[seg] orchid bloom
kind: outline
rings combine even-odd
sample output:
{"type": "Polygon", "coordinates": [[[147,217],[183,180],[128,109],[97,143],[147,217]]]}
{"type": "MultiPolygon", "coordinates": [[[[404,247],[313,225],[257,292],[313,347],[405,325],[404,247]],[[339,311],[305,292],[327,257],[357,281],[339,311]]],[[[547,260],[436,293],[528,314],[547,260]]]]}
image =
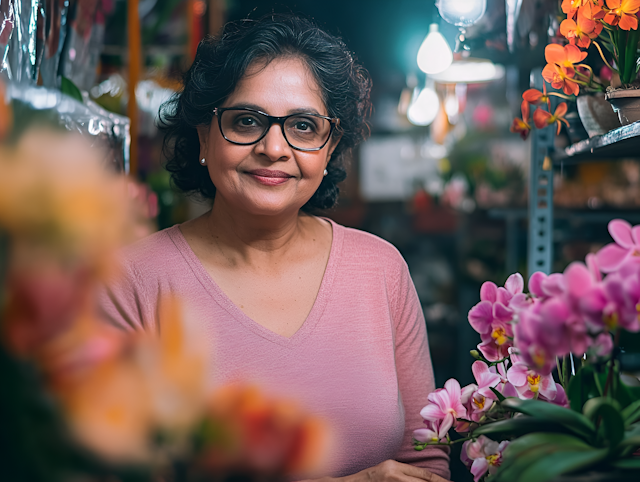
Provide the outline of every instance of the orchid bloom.
{"type": "Polygon", "coordinates": [[[522,293],[524,285],[521,274],[517,273],[510,276],[504,287],[498,288],[493,282],[486,282],[482,285],[480,293],[481,301],[469,311],[468,318],[471,325],[481,336],[482,342],[478,348],[488,360],[496,361],[508,356],[508,348],[512,346],[513,330],[511,322],[517,309],[525,302],[526,296],[522,293]]]}
{"type": "Polygon", "coordinates": [[[544,68],[541,75],[546,82],[550,83],[554,89],[562,89],[565,94],[570,95],[578,95],[579,91],[579,86],[576,82],[572,81],[574,74],[574,70],[562,67],[554,63],[549,63],[544,68]]]}
{"type": "Polygon", "coordinates": [[[584,5],[589,3],[592,0],[563,0],[561,7],[562,11],[566,14],[568,18],[573,18],[576,14],[579,8],[584,6],[584,5]]]}
{"type": "Polygon", "coordinates": [[[522,119],[518,118],[514,118],[510,131],[513,133],[519,133],[523,140],[526,140],[531,130],[530,119],[529,120],[530,111],[529,104],[524,99],[521,105],[522,119]]]}
{"type": "Polygon", "coordinates": [[[569,124],[564,116],[567,112],[568,108],[566,102],[562,102],[557,107],[553,115],[546,111],[540,108],[535,110],[533,117],[534,122],[537,128],[543,128],[556,123],[557,125],[557,134],[559,134],[563,123],[569,128],[569,124]]]}
{"type": "Polygon", "coordinates": [[[454,379],[450,379],[445,383],[444,388],[438,389],[428,395],[428,399],[430,403],[421,410],[420,415],[426,420],[438,425],[438,438],[441,440],[445,438],[449,430],[454,424],[457,418],[466,418],[467,412],[461,401],[462,394],[460,385],[458,381],[454,379]]]}
{"type": "Polygon", "coordinates": [[[623,220],[617,219],[609,222],[608,229],[610,234],[615,242],[606,246],[599,251],[596,256],[598,264],[604,273],[609,273],[615,271],[628,261],[640,262],[640,225],[632,227],[629,223],[623,220]]]}
{"type": "Polygon", "coordinates": [[[563,47],[557,44],[548,44],[545,49],[545,58],[548,63],[542,71],[542,77],[556,89],[563,89],[564,93],[568,95],[577,95],[579,92],[579,86],[573,79],[575,72],[575,68],[574,64],[580,62],[586,58],[588,52],[584,52],[574,45],[567,45],[563,47]]]}
{"type": "Polygon", "coordinates": [[[529,89],[524,92],[522,96],[524,100],[530,104],[539,105],[545,102],[550,110],[550,97],[547,93],[546,82],[543,82],[543,91],[541,92],[536,89],[529,89]]]}
{"type": "Polygon", "coordinates": [[[413,434],[413,438],[417,441],[421,443],[437,443],[441,440],[438,435],[438,430],[435,424],[434,424],[425,420],[425,424],[430,428],[422,428],[414,430],[413,434]]]}
{"type": "Polygon", "coordinates": [[[603,28],[601,23],[585,16],[585,8],[579,9],[575,20],[568,18],[563,21],[560,26],[560,33],[572,44],[586,49],[590,46],[591,40],[597,38],[603,28]]]}
{"type": "Polygon", "coordinates": [[[463,463],[469,467],[471,472],[474,477],[474,482],[477,482],[488,472],[493,475],[501,464],[503,452],[509,443],[508,441],[503,441],[499,443],[495,442],[482,434],[475,441],[469,440],[464,443],[461,452],[461,459],[463,463]]]}
{"type": "Polygon", "coordinates": [[[475,361],[472,366],[472,370],[477,383],[467,405],[469,414],[472,421],[478,422],[485,412],[490,409],[497,397],[491,390],[491,388],[496,388],[501,380],[500,375],[493,373],[483,361],[475,361]]]}
{"type": "Polygon", "coordinates": [[[638,18],[636,14],[640,11],[640,0],[606,0],[606,13],[603,19],[606,23],[612,26],[617,26],[623,30],[636,30],[638,27],[638,18]]]}
{"type": "Polygon", "coordinates": [[[540,394],[539,399],[565,408],[570,408],[569,402],[564,389],[560,383],[556,383],[556,395],[553,400],[549,400],[544,397],[544,395],[540,394]]]}
{"type": "Polygon", "coordinates": [[[516,361],[509,369],[507,373],[509,381],[513,384],[517,391],[520,398],[525,399],[537,398],[538,394],[543,395],[548,400],[554,400],[557,393],[557,388],[554,380],[551,374],[547,375],[542,375],[531,369],[522,361],[516,361]]]}

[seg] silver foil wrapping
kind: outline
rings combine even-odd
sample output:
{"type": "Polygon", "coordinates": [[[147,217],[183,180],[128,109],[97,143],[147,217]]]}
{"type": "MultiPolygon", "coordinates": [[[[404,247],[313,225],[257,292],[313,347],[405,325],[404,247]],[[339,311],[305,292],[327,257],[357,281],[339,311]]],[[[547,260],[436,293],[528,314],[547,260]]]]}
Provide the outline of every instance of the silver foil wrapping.
{"type": "Polygon", "coordinates": [[[8,76],[8,58],[9,44],[14,27],[15,19],[15,13],[14,0],[0,0],[0,73],[4,73],[8,76]]]}
{"type": "Polygon", "coordinates": [[[15,82],[28,84],[29,83],[34,84],[37,79],[37,68],[38,64],[37,39],[38,18],[40,15],[40,0],[14,0],[13,4],[14,8],[15,21],[9,44],[8,60],[9,66],[9,78],[15,82]]]}
{"type": "Polygon", "coordinates": [[[106,111],[88,98],[88,94],[85,95],[84,104],[54,89],[35,86],[27,86],[13,82],[7,84],[7,95],[11,100],[24,104],[30,111],[39,111],[43,113],[40,118],[56,124],[70,131],[79,133],[86,138],[94,145],[103,149],[106,154],[105,163],[110,165],[114,170],[128,172],[129,167],[130,133],[130,123],[129,118],[106,111]]]}
{"type": "Polygon", "coordinates": [[[60,88],[60,81],[59,66],[67,31],[67,23],[69,8],[69,0],[47,0],[45,10],[47,30],[45,40],[44,53],[40,68],[40,75],[42,79],[42,83],[45,87],[60,88]]]}
{"type": "Polygon", "coordinates": [[[97,65],[104,38],[104,21],[97,24],[96,20],[99,15],[99,0],[76,0],[75,6],[62,57],[62,75],[71,80],[80,90],[88,90],[94,85],[97,65]]]}

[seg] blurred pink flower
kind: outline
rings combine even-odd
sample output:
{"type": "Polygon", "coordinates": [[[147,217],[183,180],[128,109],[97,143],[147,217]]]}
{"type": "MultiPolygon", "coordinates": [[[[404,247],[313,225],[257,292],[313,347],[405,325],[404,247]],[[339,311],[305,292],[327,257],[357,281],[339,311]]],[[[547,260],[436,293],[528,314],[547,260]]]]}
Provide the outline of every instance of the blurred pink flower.
{"type": "Polygon", "coordinates": [[[640,262],[640,225],[632,227],[628,222],[619,219],[611,220],[608,226],[609,232],[615,242],[608,245],[601,249],[597,254],[597,260],[600,267],[606,274],[615,271],[628,261],[640,262]]]}
{"type": "Polygon", "coordinates": [[[521,361],[516,361],[509,369],[507,375],[509,381],[513,384],[517,391],[520,398],[526,399],[537,398],[538,394],[543,395],[546,400],[552,400],[556,398],[557,392],[556,384],[553,379],[552,375],[542,375],[530,369],[526,364],[521,361]]]}
{"type": "Polygon", "coordinates": [[[498,443],[491,440],[482,434],[474,441],[468,440],[463,445],[461,453],[461,459],[463,463],[469,467],[471,472],[474,477],[474,482],[478,482],[480,478],[488,472],[493,475],[496,472],[502,461],[502,453],[510,442],[504,441],[498,443]]]}
{"type": "Polygon", "coordinates": [[[454,424],[457,418],[466,418],[467,412],[461,401],[462,394],[460,385],[458,381],[454,379],[449,379],[445,384],[444,388],[438,389],[428,395],[428,399],[430,403],[421,410],[420,415],[426,420],[438,425],[438,435],[439,439],[445,438],[449,430],[454,424]]]}
{"type": "Polygon", "coordinates": [[[610,333],[606,332],[602,332],[596,338],[592,347],[596,356],[601,357],[606,357],[610,355],[613,348],[613,342],[610,333]]]}
{"type": "Polygon", "coordinates": [[[507,372],[504,362],[499,364],[495,366],[497,367],[492,367],[491,370],[497,370],[498,374],[500,378],[500,381],[496,388],[503,396],[508,397],[518,397],[517,392],[514,386],[508,381],[507,372]]]}

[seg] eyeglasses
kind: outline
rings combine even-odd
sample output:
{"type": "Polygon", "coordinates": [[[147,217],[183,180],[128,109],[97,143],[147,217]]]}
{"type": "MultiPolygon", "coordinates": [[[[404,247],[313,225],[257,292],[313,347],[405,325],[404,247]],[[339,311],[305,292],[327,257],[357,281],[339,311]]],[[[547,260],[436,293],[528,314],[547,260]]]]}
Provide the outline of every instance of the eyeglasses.
{"type": "Polygon", "coordinates": [[[216,108],[212,111],[217,117],[221,134],[229,142],[239,145],[249,145],[257,143],[264,138],[271,126],[275,123],[280,125],[284,137],[291,148],[302,151],[316,151],[322,149],[327,143],[330,138],[335,127],[339,125],[339,119],[311,113],[298,113],[280,117],[270,115],[260,111],[248,108],[216,108]]]}

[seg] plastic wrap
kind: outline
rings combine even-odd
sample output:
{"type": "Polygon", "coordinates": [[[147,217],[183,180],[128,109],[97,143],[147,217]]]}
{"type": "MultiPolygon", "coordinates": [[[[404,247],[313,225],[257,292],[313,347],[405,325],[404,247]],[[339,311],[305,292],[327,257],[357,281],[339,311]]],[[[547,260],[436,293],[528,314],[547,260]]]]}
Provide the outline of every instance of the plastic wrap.
{"type": "Polygon", "coordinates": [[[7,94],[9,98],[26,106],[27,110],[40,113],[39,120],[53,123],[70,131],[77,132],[90,140],[92,144],[103,149],[106,154],[105,163],[111,165],[115,170],[129,172],[130,123],[128,118],[107,111],[103,109],[85,95],[84,104],[54,89],[34,86],[27,86],[13,82],[7,85],[7,94]]]}
{"type": "MultiPolygon", "coordinates": [[[[9,44],[8,60],[9,64],[9,78],[15,82],[22,83],[34,83],[37,79],[38,54],[37,50],[38,38],[38,17],[41,16],[40,0],[14,0],[13,4],[15,20],[9,44]]],[[[40,20],[43,24],[44,17],[40,20]]]]}
{"type": "Polygon", "coordinates": [[[47,29],[44,50],[44,54],[40,68],[40,73],[43,85],[47,87],[60,88],[59,64],[66,36],[67,30],[67,22],[69,10],[69,0],[47,0],[46,7],[47,29]]]}
{"type": "Polygon", "coordinates": [[[98,24],[96,20],[104,19],[101,9],[100,0],[76,0],[70,25],[62,57],[62,75],[71,80],[80,90],[89,90],[94,84],[97,65],[104,38],[104,20],[98,24]]]}
{"type": "Polygon", "coordinates": [[[0,0],[0,73],[4,72],[8,72],[8,57],[9,43],[12,35],[15,19],[14,0],[0,0]]]}

